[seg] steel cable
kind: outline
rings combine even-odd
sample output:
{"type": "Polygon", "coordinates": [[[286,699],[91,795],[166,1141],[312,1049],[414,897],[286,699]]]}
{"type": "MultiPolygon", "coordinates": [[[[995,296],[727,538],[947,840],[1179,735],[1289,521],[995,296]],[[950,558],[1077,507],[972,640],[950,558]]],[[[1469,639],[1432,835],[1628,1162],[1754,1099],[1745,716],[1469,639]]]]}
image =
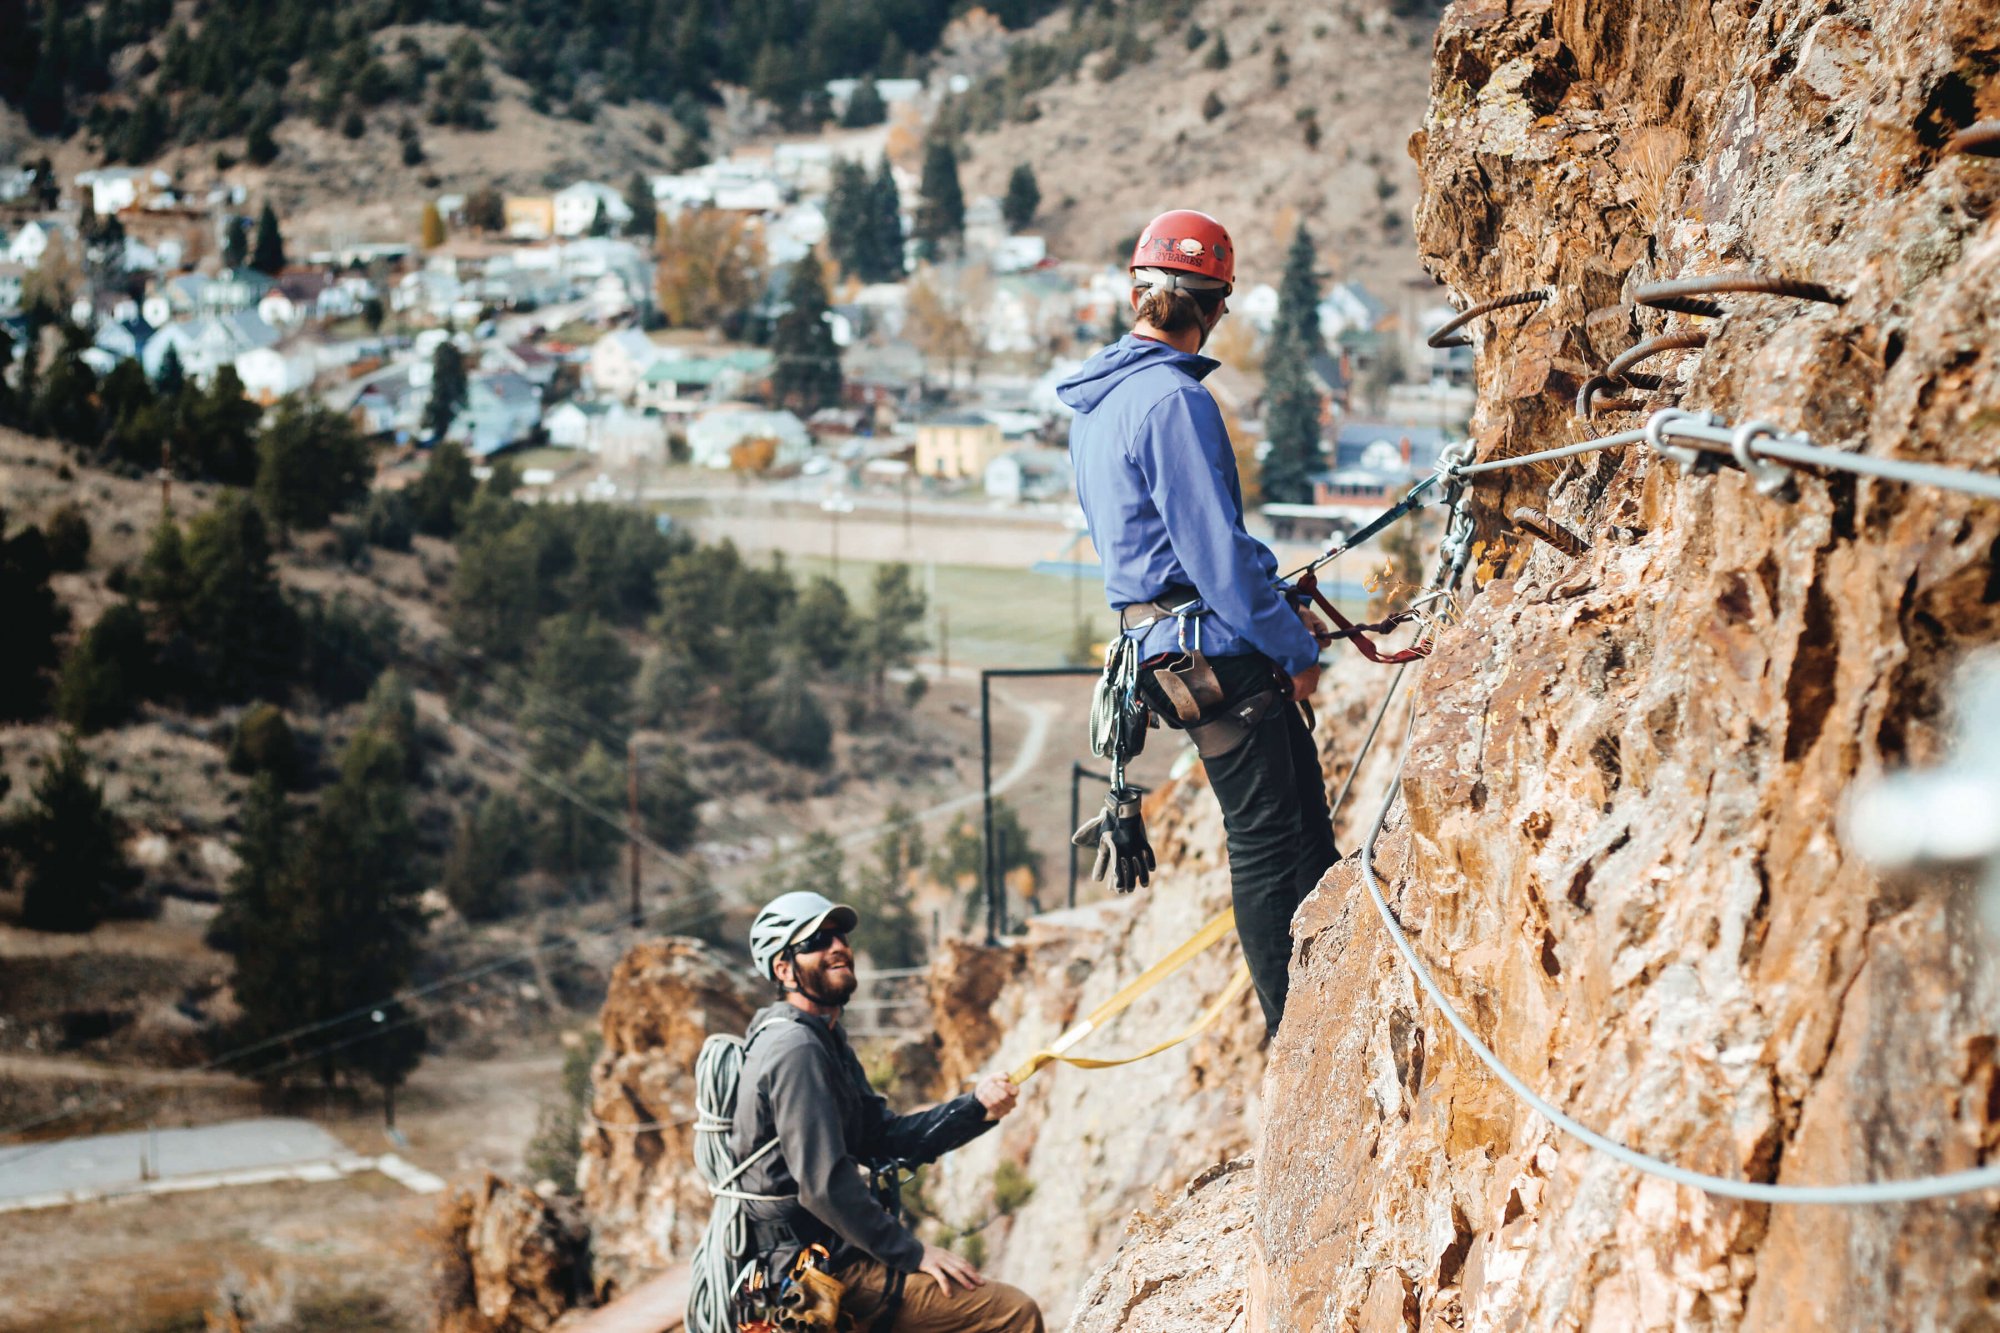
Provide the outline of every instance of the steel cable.
{"type": "Polygon", "coordinates": [[[1397,950],[1435,1006],[1479,1060],[1525,1104],[1566,1133],[1610,1157],[1647,1174],[1719,1196],[1764,1203],[1808,1205],[1874,1205],[1934,1199],[2000,1187],[2000,1165],[1886,1181],[1823,1186],[1798,1186],[1742,1181],[1686,1169],[1647,1154],[1589,1128],[1537,1094],[1482,1041],[1449,1000],[1413,946],[1382,890],[1373,866],[1376,844],[1401,790],[1415,720],[1413,715],[1395,771],[1360,853],[1360,868],[1372,901],[1397,950]]]}

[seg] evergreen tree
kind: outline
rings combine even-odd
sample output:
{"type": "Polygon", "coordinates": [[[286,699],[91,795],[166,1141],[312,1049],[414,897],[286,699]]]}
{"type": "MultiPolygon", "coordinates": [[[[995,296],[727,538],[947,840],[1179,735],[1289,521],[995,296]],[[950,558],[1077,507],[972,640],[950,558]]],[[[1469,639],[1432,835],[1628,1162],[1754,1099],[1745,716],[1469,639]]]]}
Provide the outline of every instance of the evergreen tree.
{"type": "Polygon", "coordinates": [[[621,746],[627,735],[631,684],[638,667],[613,630],[588,613],[572,612],[547,620],[530,665],[521,726],[534,734],[533,762],[544,768],[565,769],[579,760],[587,740],[598,733],[621,746]]]}
{"type": "Polygon", "coordinates": [[[95,927],[140,880],[123,855],[123,828],[104,802],[101,784],[92,782],[85,759],[73,736],[65,736],[56,757],[33,786],[33,802],[16,831],[19,853],[26,870],[21,921],[28,929],[82,933],[95,927]]]}
{"type": "Polygon", "coordinates": [[[873,282],[898,282],[905,276],[904,234],[901,213],[901,197],[886,153],[880,162],[874,181],[870,235],[869,264],[863,280],[873,282]]]}
{"type": "Polygon", "coordinates": [[[635,172],[627,188],[625,199],[633,217],[624,225],[627,236],[651,239],[656,235],[658,220],[658,208],[650,185],[643,173],[635,172]]]}
{"type": "Polygon", "coordinates": [[[491,921],[510,914],[516,906],[514,881],[529,868],[526,815],[508,794],[495,792],[459,817],[442,872],[442,890],[455,909],[469,921],[491,921]]]}
{"type": "Polygon", "coordinates": [[[324,528],[333,516],[367,495],[371,473],[366,442],[346,416],[319,403],[287,397],[257,441],[258,466],[253,492],[266,517],[280,530],[324,528]]]}
{"type": "Polygon", "coordinates": [[[789,762],[813,768],[824,767],[832,757],[833,725],[810,688],[814,674],[804,654],[789,654],[787,665],[781,674],[759,686],[755,692],[757,710],[752,733],[758,744],[770,753],[789,762]]]}
{"type": "MultiPolygon", "coordinates": [[[[358,1000],[396,993],[409,983],[424,922],[416,900],[423,884],[416,827],[409,811],[405,756],[395,739],[366,727],[353,736],[342,755],[339,777],[283,862],[262,878],[262,903],[248,897],[235,915],[236,963],[232,986],[244,1013],[242,1038],[268,1040],[296,1027],[327,1023],[351,1011],[358,1000]]],[[[401,1007],[392,1005],[322,1027],[310,1037],[276,1043],[264,1067],[277,1077],[288,1051],[304,1044],[325,1048],[316,1060],[320,1079],[329,1086],[344,1068],[365,1075],[389,1092],[406,1077],[423,1051],[422,1027],[408,1023],[401,1007]]]]}
{"type": "Polygon", "coordinates": [[[1222,70],[1230,64],[1231,56],[1225,35],[1219,31],[1215,35],[1215,39],[1203,61],[1205,67],[1212,70],[1222,70]]]}
{"type": "Polygon", "coordinates": [[[48,672],[59,660],[58,638],[69,626],[68,611],[56,598],[50,584],[52,564],[44,536],[38,527],[29,526],[7,536],[4,511],[0,511],[0,625],[6,628],[0,636],[0,719],[19,720],[40,716],[48,705],[48,672]]]}
{"type": "Polygon", "coordinates": [[[449,338],[439,343],[433,354],[430,394],[421,418],[422,428],[433,441],[443,439],[451,424],[466,403],[469,391],[462,353],[449,338]]]}
{"type": "Polygon", "coordinates": [[[1269,447],[1261,468],[1261,489],[1266,500],[1281,503],[1310,503],[1312,496],[1312,476],[1321,466],[1320,397],[1312,378],[1311,359],[1322,348],[1317,321],[1318,287],[1314,271],[1316,252],[1309,234],[1301,225],[1289,249],[1280,289],[1279,309],[1265,357],[1265,431],[1269,447]]]}
{"type": "Polygon", "coordinates": [[[862,649],[867,670],[874,683],[876,694],[880,697],[888,670],[909,666],[926,643],[921,627],[927,607],[925,595],[916,585],[908,564],[891,563],[878,566],[873,575],[871,612],[863,634],[862,649]]]}
{"type": "Polygon", "coordinates": [[[934,261],[948,251],[955,250],[962,240],[964,223],[964,201],[958,174],[956,153],[950,140],[941,133],[933,133],[926,145],[920,187],[920,195],[913,231],[925,258],[934,261]]]}
{"type": "Polygon", "coordinates": [[[778,319],[771,345],[777,361],[771,379],[773,395],[779,403],[803,416],[839,403],[842,383],[840,356],[828,317],[828,299],[817,255],[808,252],[790,268],[786,294],[788,305],[778,319]]]}
{"type": "Polygon", "coordinates": [[[265,702],[253,705],[244,711],[235,728],[227,755],[227,765],[232,772],[247,776],[268,775],[281,786],[288,789],[298,785],[301,761],[297,741],[282,709],[275,704],[265,702]]]}
{"type": "Polygon", "coordinates": [[[894,803],[887,813],[885,830],[874,846],[875,863],[861,870],[850,889],[850,899],[861,919],[851,943],[877,968],[907,968],[921,965],[926,955],[924,932],[915,910],[912,878],[923,867],[926,855],[921,825],[906,807],[894,803]]]}
{"type": "Polygon", "coordinates": [[[864,167],[853,159],[842,159],[835,163],[826,205],[827,241],[831,255],[846,275],[866,281],[873,280],[862,276],[870,258],[874,205],[871,182],[864,167]]]}
{"type": "Polygon", "coordinates": [[[147,689],[153,657],[143,611],[127,600],[110,606],[78,642],[64,662],[57,693],[57,714],[62,721],[80,733],[91,734],[122,722],[129,717],[147,689]]]}
{"type": "Polygon", "coordinates": [[[240,817],[241,832],[232,849],[238,862],[227,883],[219,911],[206,932],[206,943],[225,952],[238,953],[255,938],[272,935],[276,923],[271,919],[283,892],[282,880],[297,852],[295,844],[298,810],[286,799],[282,785],[273,774],[263,773],[254,777],[246,795],[240,817]]]}
{"type": "Polygon", "coordinates": [[[187,606],[187,631],[196,651],[200,678],[191,684],[196,699],[238,700],[276,692],[291,675],[297,659],[297,619],[281,592],[271,562],[272,551],[264,521],[258,508],[241,494],[226,494],[213,509],[191,521],[186,542],[186,563],[190,594],[187,606]]]}
{"type": "Polygon", "coordinates": [[[409,520],[420,533],[449,539],[458,531],[460,513],[472,500],[477,488],[470,457],[462,445],[454,441],[443,441],[433,447],[424,472],[415,483],[399,494],[405,498],[409,520]]]}
{"type": "Polygon", "coordinates": [[[170,344],[161,361],[155,388],[157,396],[162,399],[173,399],[178,397],[186,386],[186,375],[176,347],[170,344]]]}
{"type": "MultiPolygon", "coordinates": [[[[537,826],[534,851],[536,867],[589,894],[601,893],[607,885],[606,874],[616,866],[624,834],[620,826],[608,823],[570,800],[548,803],[537,826]]],[[[565,776],[567,784],[586,801],[606,812],[623,809],[626,781],[623,762],[593,740],[575,766],[565,776]]]]}
{"type": "Polygon", "coordinates": [[[250,232],[246,220],[238,216],[231,216],[226,223],[223,253],[223,265],[225,269],[236,270],[245,266],[250,250],[250,232]]]}
{"type": "Polygon", "coordinates": [[[1011,173],[1002,206],[1003,216],[1010,231],[1017,232],[1025,230],[1032,221],[1039,207],[1041,197],[1034,171],[1028,163],[1017,164],[1011,173]]]}
{"type": "Polygon", "coordinates": [[[506,228],[504,197],[495,187],[488,185],[472,192],[467,197],[463,215],[466,225],[490,234],[502,233],[506,228]]]}
{"type": "MultiPolygon", "coordinates": [[[[85,567],[93,538],[91,526],[82,508],[73,500],[59,507],[50,517],[46,534],[46,541],[52,570],[75,573],[85,567]]],[[[132,361],[122,361],[121,368],[133,365],[132,361]]]]}
{"type": "Polygon", "coordinates": [[[286,256],[278,219],[271,204],[267,200],[262,207],[257,224],[254,244],[249,262],[252,269],[274,278],[286,266],[286,256]]]}
{"type": "Polygon", "coordinates": [[[845,128],[863,128],[881,124],[887,119],[887,108],[873,77],[864,77],[855,87],[843,112],[841,123],[845,128]]]}

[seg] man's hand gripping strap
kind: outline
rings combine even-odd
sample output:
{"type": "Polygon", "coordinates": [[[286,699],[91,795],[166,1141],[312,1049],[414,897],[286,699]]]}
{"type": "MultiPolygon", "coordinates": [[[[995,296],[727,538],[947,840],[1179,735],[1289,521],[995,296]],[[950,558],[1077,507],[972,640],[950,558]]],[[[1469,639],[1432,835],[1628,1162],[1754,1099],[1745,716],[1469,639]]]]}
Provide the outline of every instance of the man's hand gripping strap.
{"type": "Polygon", "coordinates": [[[1318,585],[1315,572],[1309,569],[1293,582],[1289,595],[1297,605],[1315,607],[1339,628],[1321,635],[1317,630],[1313,636],[1324,646],[1336,639],[1346,639],[1369,660],[1382,664],[1399,664],[1419,660],[1429,655],[1432,645],[1427,633],[1411,646],[1389,653],[1379,648],[1366,635],[1386,632],[1418,618],[1413,611],[1399,612],[1380,622],[1357,626],[1343,615],[1325,595],[1318,585]]]}

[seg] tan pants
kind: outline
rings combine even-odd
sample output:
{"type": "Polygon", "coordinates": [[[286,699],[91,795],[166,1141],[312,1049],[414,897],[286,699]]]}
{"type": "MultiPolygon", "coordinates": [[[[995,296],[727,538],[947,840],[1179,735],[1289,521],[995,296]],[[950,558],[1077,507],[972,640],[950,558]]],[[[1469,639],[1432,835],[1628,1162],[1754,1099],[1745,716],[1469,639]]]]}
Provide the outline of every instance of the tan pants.
{"type": "Polygon", "coordinates": [[[864,1257],[849,1264],[838,1275],[848,1288],[841,1309],[855,1316],[857,1327],[873,1333],[1045,1333],[1044,1317],[1031,1297],[1013,1286],[991,1280],[968,1292],[955,1286],[944,1292],[929,1274],[912,1274],[907,1277],[903,1299],[891,1326],[874,1327],[884,1308],[894,1272],[876,1260],[864,1257]]]}

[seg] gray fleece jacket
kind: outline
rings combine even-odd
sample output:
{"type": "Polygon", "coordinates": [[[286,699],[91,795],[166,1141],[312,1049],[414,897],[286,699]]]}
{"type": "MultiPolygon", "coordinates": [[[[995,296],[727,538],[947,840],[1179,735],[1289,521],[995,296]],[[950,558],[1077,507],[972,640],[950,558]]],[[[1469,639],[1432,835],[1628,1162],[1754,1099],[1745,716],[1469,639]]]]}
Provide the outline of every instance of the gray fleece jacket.
{"type": "Polygon", "coordinates": [[[923,1244],[875,1198],[862,1176],[860,1164],[926,1163],[973,1140],[993,1126],[976,1097],[966,1094],[914,1115],[896,1116],[872,1087],[839,1026],[781,1001],[757,1013],[750,1026],[751,1036],[739,1082],[731,1145],[738,1162],[776,1134],[780,1146],[751,1166],[738,1183],[748,1193],[798,1196],[795,1202],[744,1204],[753,1223],[786,1223],[800,1244],[825,1243],[839,1261],[857,1249],[904,1273],[918,1270],[923,1244]]]}

